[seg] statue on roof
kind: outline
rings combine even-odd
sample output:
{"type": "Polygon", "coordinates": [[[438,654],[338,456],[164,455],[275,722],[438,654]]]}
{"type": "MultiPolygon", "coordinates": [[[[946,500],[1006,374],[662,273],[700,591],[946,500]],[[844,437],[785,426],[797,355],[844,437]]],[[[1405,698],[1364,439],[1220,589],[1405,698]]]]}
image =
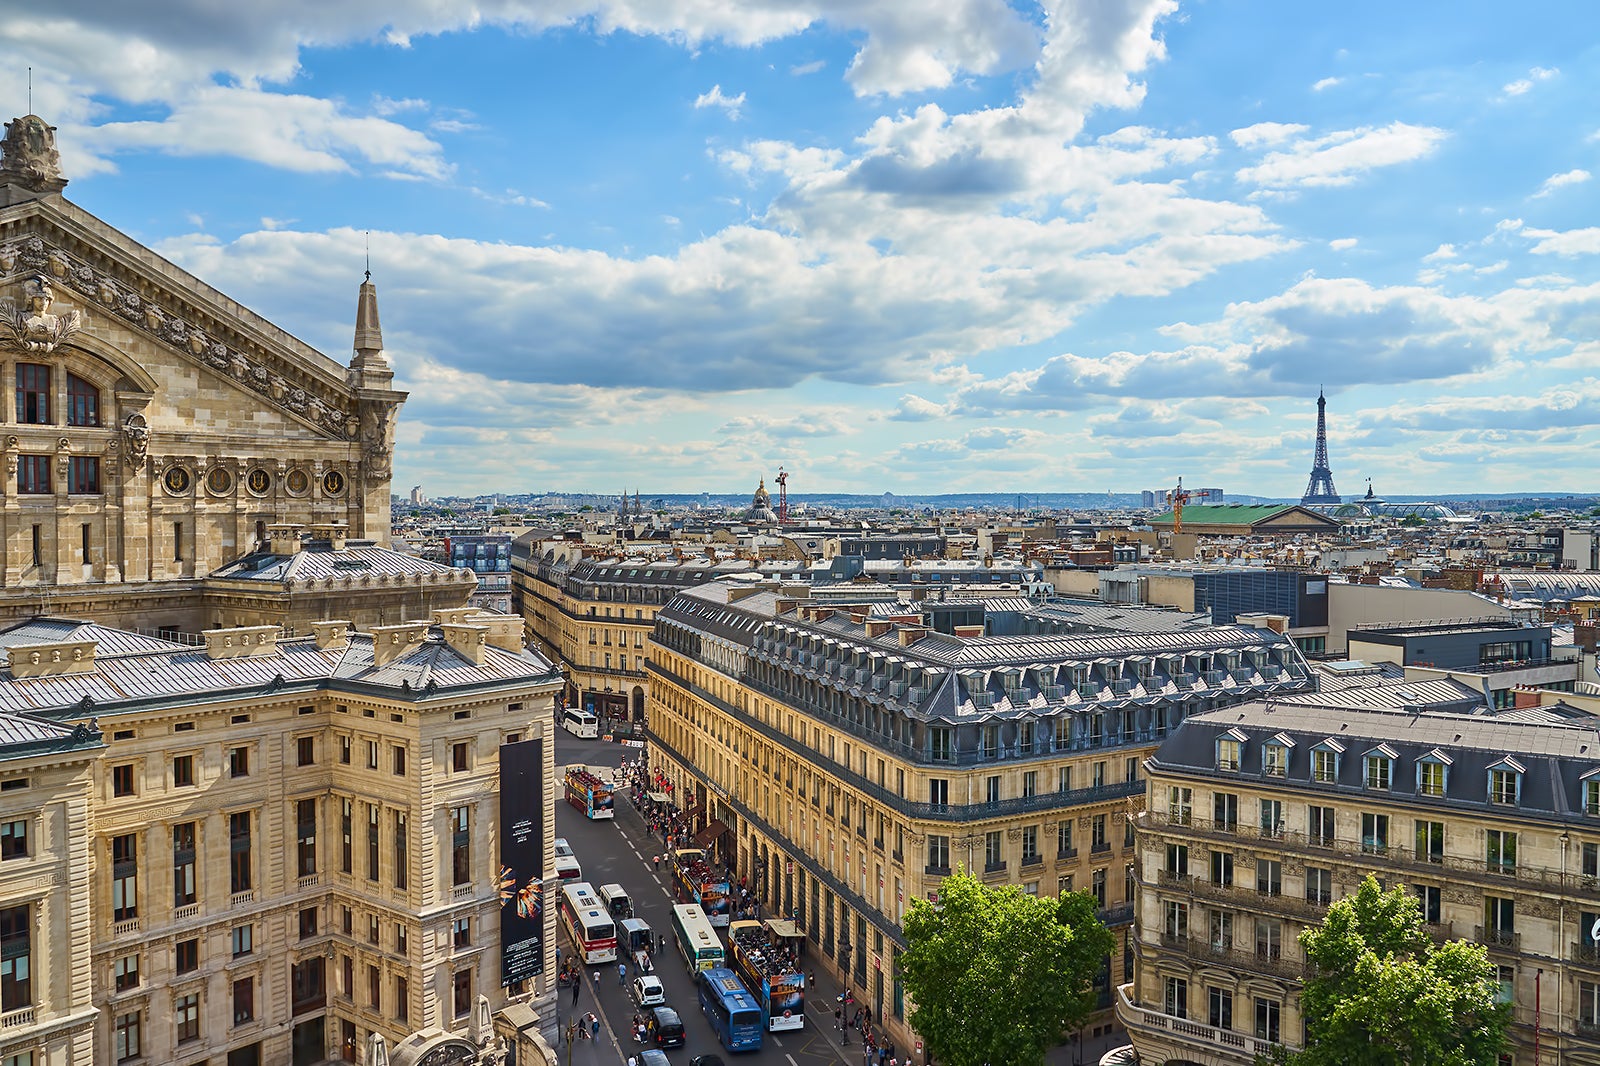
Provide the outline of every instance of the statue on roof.
{"type": "Polygon", "coordinates": [[[8,300],[0,317],[0,341],[4,346],[35,354],[50,353],[80,329],[82,322],[81,312],[75,310],[60,314],[53,313],[54,291],[49,279],[44,274],[35,274],[24,283],[23,290],[26,308],[17,310],[13,301],[8,300]]]}
{"type": "Polygon", "coordinates": [[[5,123],[6,134],[0,141],[0,184],[18,184],[35,192],[46,193],[59,192],[68,182],[61,175],[60,160],[55,141],[55,129],[38,116],[32,114],[5,123]]]}

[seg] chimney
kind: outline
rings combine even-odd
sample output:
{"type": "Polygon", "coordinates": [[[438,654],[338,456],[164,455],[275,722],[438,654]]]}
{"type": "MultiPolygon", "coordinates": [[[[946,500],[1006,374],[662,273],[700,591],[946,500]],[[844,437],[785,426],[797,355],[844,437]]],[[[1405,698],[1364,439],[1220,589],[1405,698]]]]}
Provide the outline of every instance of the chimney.
{"type": "Polygon", "coordinates": [[[370,635],[373,642],[374,667],[381,668],[390,662],[407,654],[426,639],[429,626],[428,622],[406,622],[394,625],[372,627],[370,635]]]}
{"type": "Polygon", "coordinates": [[[898,629],[899,642],[901,647],[909,647],[927,636],[929,632],[926,626],[903,626],[898,629]]]}
{"type": "Polygon", "coordinates": [[[478,612],[476,608],[468,607],[460,607],[456,608],[436,608],[431,613],[433,623],[439,625],[464,623],[467,619],[478,612]]]}
{"type": "Polygon", "coordinates": [[[328,620],[311,622],[318,650],[339,650],[347,647],[349,642],[350,622],[346,620],[328,620]]]}
{"type": "Polygon", "coordinates": [[[261,657],[277,655],[276,644],[281,632],[277,625],[264,625],[210,630],[204,631],[207,659],[214,660],[249,657],[261,657]]]}
{"type": "Polygon", "coordinates": [[[268,526],[270,550],[272,554],[282,556],[292,555],[301,550],[301,526],[290,523],[281,523],[268,526]]]}
{"type": "Polygon", "coordinates": [[[730,604],[746,599],[763,591],[761,588],[746,585],[744,586],[736,586],[729,589],[728,600],[730,604]]]}
{"type": "Polygon", "coordinates": [[[869,619],[864,622],[865,630],[865,636],[870,639],[875,639],[892,631],[895,627],[894,621],[886,619],[869,619]]]}
{"type": "Polygon", "coordinates": [[[954,627],[954,635],[959,638],[966,639],[981,638],[984,634],[984,626],[980,624],[978,625],[958,625],[954,627]]]}
{"type": "Polygon", "coordinates": [[[482,665],[489,630],[487,626],[456,623],[442,623],[440,628],[445,641],[454,651],[475,665],[482,665]]]}
{"type": "Polygon", "coordinates": [[[10,670],[13,678],[18,678],[94,672],[97,646],[96,640],[41,643],[15,646],[8,650],[10,670]]]}
{"type": "Polygon", "coordinates": [[[341,551],[345,549],[348,530],[347,522],[339,521],[313,527],[312,532],[315,537],[328,540],[330,549],[334,551],[341,551]]]}

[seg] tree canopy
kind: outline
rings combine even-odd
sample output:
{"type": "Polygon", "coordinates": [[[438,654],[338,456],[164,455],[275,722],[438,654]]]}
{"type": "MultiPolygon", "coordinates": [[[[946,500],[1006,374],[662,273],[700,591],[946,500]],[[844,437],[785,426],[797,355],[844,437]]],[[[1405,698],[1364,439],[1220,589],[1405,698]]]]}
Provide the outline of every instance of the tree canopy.
{"type": "Polygon", "coordinates": [[[1334,902],[1321,926],[1305,930],[1298,938],[1316,974],[1305,981],[1301,1001],[1307,1027],[1307,1047],[1301,1052],[1278,1057],[1292,1066],[1493,1066],[1504,1047],[1510,1010],[1499,1002],[1498,975],[1483,946],[1456,941],[1437,946],[1425,928],[1418,899],[1402,885],[1385,892],[1370,874],[1355,895],[1334,902]]]}
{"type": "Polygon", "coordinates": [[[914,899],[903,923],[908,945],[900,956],[900,971],[913,1004],[909,1020],[939,1059],[953,1066],[1039,1066],[1046,1051],[1081,1026],[1094,1007],[1093,981],[1116,942],[1097,915],[1097,900],[1086,893],[1069,893],[1058,898],[1026,895],[1018,887],[990,888],[960,869],[942,881],[937,904],[914,899]]]}

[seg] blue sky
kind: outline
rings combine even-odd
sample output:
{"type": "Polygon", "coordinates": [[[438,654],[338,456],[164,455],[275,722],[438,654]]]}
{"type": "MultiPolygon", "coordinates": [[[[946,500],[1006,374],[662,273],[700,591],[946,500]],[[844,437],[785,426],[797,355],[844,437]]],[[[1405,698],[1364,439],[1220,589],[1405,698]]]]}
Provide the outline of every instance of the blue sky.
{"type": "Polygon", "coordinates": [[[735,5],[693,0],[439,0],[113,3],[65,0],[35,17],[0,21],[0,93],[22,112],[26,65],[34,66],[34,109],[56,125],[72,199],[333,356],[346,360],[368,231],[389,354],[408,390],[394,480],[429,491],[739,491],[787,466],[794,491],[1090,491],[1204,484],[1264,495],[1298,495],[1309,472],[1317,388],[1328,391],[1332,466],[1342,492],[1415,493],[1590,488],[1600,412],[1599,46],[1591,3],[1292,4],[1116,0],[757,0],[735,5]]]}

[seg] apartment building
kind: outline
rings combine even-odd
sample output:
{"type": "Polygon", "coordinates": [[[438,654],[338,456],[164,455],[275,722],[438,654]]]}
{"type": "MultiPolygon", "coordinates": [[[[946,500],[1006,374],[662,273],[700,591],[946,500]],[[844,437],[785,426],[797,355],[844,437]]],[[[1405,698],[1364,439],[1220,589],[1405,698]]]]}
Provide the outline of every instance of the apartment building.
{"type": "Polygon", "coordinates": [[[1600,1065],[1600,719],[1560,708],[1523,710],[1507,716],[1417,713],[1415,708],[1316,706],[1298,702],[1249,704],[1188,717],[1145,763],[1148,807],[1138,817],[1138,897],[1134,980],[1118,988],[1117,1014],[1144,1061],[1244,1066],[1273,1044],[1304,1045],[1298,994],[1305,971],[1297,934],[1322,920],[1330,902],[1352,893],[1369,872],[1387,886],[1403,882],[1417,895],[1434,936],[1483,944],[1497,967],[1514,1022],[1505,1064],[1600,1065]]]}
{"type": "MultiPolygon", "coordinates": [[[[686,590],[658,611],[649,653],[651,757],[696,816],[698,840],[751,882],[766,905],[800,920],[824,966],[836,969],[905,1047],[912,1047],[902,987],[893,977],[907,901],[935,897],[941,879],[960,865],[992,884],[1017,884],[1029,893],[1093,892],[1109,924],[1126,934],[1135,888],[1129,801],[1143,796],[1140,762],[1188,713],[1310,687],[1308,667],[1291,642],[1277,633],[1240,626],[1193,629],[1190,617],[1171,613],[1173,631],[1073,636],[1065,619],[1023,635],[983,636],[988,629],[1018,630],[1000,614],[1027,601],[968,605],[977,615],[951,633],[934,632],[918,604],[811,601],[806,587],[727,579],[686,590]]],[[[1129,955],[1107,962],[1103,1001],[1109,1006],[1112,963],[1126,980],[1129,955]]]]}
{"type": "MultiPolygon", "coordinates": [[[[256,1064],[362,1061],[375,1033],[393,1048],[423,1032],[425,1048],[479,1049],[467,1036],[481,996],[496,1010],[515,998],[545,1015],[553,1034],[553,965],[510,988],[502,988],[499,773],[502,744],[539,759],[544,787],[526,794],[546,867],[553,842],[553,703],[561,680],[548,661],[522,648],[519,621],[462,610],[437,619],[352,633],[344,622],[318,623],[314,635],[286,640],[271,626],[212,630],[196,645],[62,619],[38,618],[0,631],[8,665],[0,682],[0,982],[0,1061],[15,1066],[142,1062],[256,1064]]],[[[553,944],[554,914],[545,914],[541,944],[553,944]]]]}

